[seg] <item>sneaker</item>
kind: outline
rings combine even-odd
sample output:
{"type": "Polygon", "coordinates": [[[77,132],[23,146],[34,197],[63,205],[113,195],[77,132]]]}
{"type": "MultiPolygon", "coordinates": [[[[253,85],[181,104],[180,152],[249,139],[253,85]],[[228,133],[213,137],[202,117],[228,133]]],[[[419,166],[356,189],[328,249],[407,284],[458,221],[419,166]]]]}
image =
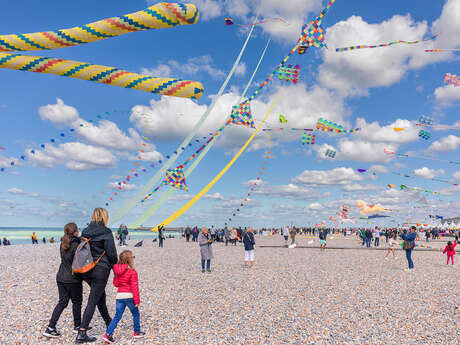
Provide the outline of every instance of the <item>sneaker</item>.
{"type": "Polygon", "coordinates": [[[115,342],[112,336],[108,335],[109,334],[104,334],[104,337],[103,335],[102,340],[106,343],[110,343],[110,344],[115,342]]]}
{"type": "Polygon", "coordinates": [[[61,336],[60,331],[59,333],[56,329],[52,329],[48,327],[47,328],[43,334],[45,337],[52,338],[56,338],[61,336]]]}
{"type": "Polygon", "coordinates": [[[145,336],[145,332],[134,332],[134,339],[138,339],[146,337],[145,336]]]}
{"type": "Polygon", "coordinates": [[[211,269],[207,269],[207,272],[210,273],[211,273],[211,269]]]}
{"type": "MultiPolygon", "coordinates": [[[[80,329],[80,326],[75,326],[72,331],[73,333],[77,334],[80,329]]],[[[92,329],[92,328],[90,325],[87,330],[88,331],[92,329]]]]}
{"type": "Polygon", "coordinates": [[[205,269],[202,269],[202,273],[205,273],[205,269]]]}

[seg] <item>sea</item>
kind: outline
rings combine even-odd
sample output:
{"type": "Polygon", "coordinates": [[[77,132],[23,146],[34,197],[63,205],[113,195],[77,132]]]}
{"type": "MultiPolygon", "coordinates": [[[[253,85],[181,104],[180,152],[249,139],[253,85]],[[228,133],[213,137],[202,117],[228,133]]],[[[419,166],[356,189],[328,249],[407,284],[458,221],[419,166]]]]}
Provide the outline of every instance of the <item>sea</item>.
{"type": "MultiPolygon", "coordinates": [[[[31,236],[32,232],[35,232],[38,239],[39,239],[39,243],[43,243],[43,238],[45,238],[47,244],[52,237],[58,243],[63,235],[63,227],[0,227],[0,237],[1,241],[5,236],[11,243],[11,245],[24,244],[31,244],[31,236]]],[[[134,240],[151,240],[158,237],[157,232],[142,230],[129,230],[129,239],[134,240]]],[[[178,238],[180,236],[179,232],[169,231],[164,235],[168,236],[171,235],[178,238]]],[[[115,238],[115,236],[117,229],[112,229],[115,238]]]]}

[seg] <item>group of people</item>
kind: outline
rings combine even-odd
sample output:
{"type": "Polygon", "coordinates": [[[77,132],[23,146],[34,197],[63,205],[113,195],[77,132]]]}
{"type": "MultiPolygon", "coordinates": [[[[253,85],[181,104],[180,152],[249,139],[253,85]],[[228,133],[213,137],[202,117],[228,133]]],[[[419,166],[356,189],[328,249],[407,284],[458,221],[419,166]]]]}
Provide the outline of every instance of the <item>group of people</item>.
{"type": "MultiPolygon", "coordinates": [[[[32,244],[39,244],[38,238],[37,237],[36,232],[32,232],[31,236],[30,237],[32,241],[32,244]]],[[[51,237],[48,242],[52,244],[55,243],[54,237],[51,237]]],[[[45,244],[47,243],[47,241],[45,237],[42,238],[42,243],[45,244]]]]}
{"type": "Polygon", "coordinates": [[[82,232],[80,238],[78,228],[75,223],[69,223],[64,228],[64,235],[61,240],[60,251],[61,263],[56,275],[56,279],[59,296],[59,300],[53,311],[47,327],[43,335],[50,338],[56,338],[61,335],[57,328],[57,323],[63,311],[72,300],[72,308],[74,324],[73,330],[76,334],[76,344],[95,342],[98,338],[89,336],[87,332],[91,329],[90,325],[96,308],[97,308],[107,328],[102,338],[105,343],[114,343],[113,335],[126,307],[130,309],[133,319],[134,330],[133,338],[143,338],[145,333],[141,331],[139,310],[140,300],[138,281],[138,275],[135,269],[133,252],[124,249],[118,256],[112,231],[107,227],[108,221],[108,212],[102,208],[96,208],[92,215],[91,223],[82,232]],[[116,299],[115,316],[111,318],[106,302],[106,289],[111,269],[114,273],[114,286],[118,288],[116,299]],[[82,290],[83,281],[87,283],[90,288],[87,304],[82,317],[81,312],[83,299],[82,290]],[[89,245],[90,252],[86,252],[90,258],[91,264],[80,267],[74,262],[80,262],[79,255],[84,255],[84,248],[89,245]]]}

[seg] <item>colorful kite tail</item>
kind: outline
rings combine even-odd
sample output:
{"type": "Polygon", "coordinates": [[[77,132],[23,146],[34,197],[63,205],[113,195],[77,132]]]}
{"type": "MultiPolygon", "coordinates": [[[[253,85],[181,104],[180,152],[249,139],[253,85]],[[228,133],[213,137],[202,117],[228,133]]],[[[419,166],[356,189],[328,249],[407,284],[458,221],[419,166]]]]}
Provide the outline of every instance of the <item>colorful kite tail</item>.
{"type": "Polygon", "coordinates": [[[156,4],[144,10],[129,14],[105,19],[95,22],[67,29],[55,30],[51,31],[23,34],[0,35],[0,51],[10,52],[17,51],[45,50],[63,48],[97,41],[121,35],[132,32],[152,29],[171,28],[180,25],[188,25],[195,24],[199,18],[199,12],[195,5],[191,4],[169,3],[163,3],[156,4]]]}
{"type": "Polygon", "coordinates": [[[9,53],[0,53],[0,68],[51,74],[106,84],[125,88],[129,88],[162,95],[197,99],[202,96],[204,90],[202,84],[198,82],[192,81],[169,78],[163,78],[147,76],[129,72],[111,67],[55,58],[27,56],[9,53]]]}

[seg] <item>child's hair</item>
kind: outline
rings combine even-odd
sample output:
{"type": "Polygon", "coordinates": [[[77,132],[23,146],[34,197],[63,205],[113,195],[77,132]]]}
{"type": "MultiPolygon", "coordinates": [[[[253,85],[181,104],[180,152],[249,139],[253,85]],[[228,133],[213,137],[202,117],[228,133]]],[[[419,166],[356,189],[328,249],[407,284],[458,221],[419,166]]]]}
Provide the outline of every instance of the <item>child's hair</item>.
{"type": "Polygon", "coordinates": [[[447,244],[450,248],[452,246],[452,242],[450,241],[448,241],[447,244]]]}
{"type": "Polygon", "coordinates": [[[76,224],[74,223],[69,223],[65,225],[64,230],[64,235],[61,239],[61,247],[64,251],[68,251],[70,248],[70,236],[74,234],[78,231],[78,228],[76,224]]]}
{"type": "Polygon", "coordinates": [[[134,258],[132,252],[133,251],[127,250],[122,251],[119,256],[118,264],[126,264],[132,269],[134,269],[134,258]]]}

